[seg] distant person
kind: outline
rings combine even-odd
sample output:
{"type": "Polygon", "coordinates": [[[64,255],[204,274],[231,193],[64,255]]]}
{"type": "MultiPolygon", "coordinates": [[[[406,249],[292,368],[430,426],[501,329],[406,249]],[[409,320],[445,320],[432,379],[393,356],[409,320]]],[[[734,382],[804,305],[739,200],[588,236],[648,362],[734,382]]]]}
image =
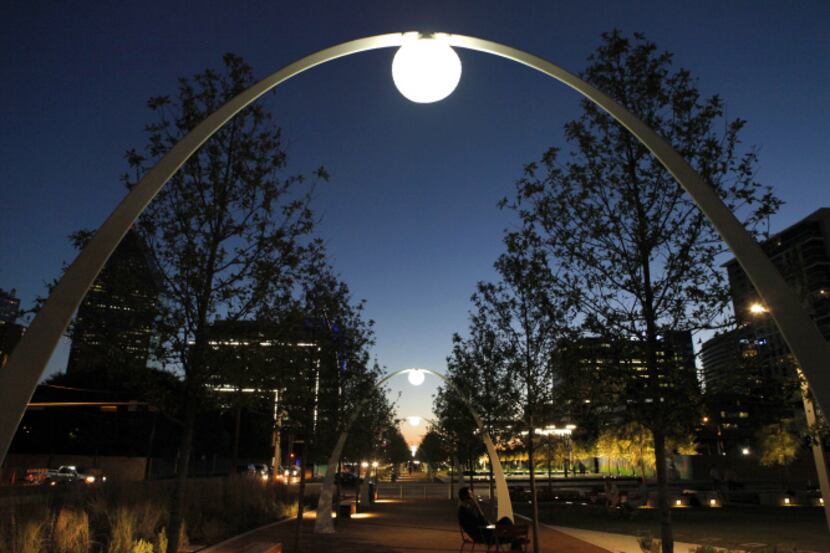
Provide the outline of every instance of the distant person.
{"type": "MultiPolygon", "coordinates": [[[[472,495],[469,487],[461,487],[458,493],[459,500],[458,515],[459,523],[464,532],[477,543],[484,543],[490,545],[494,544],[494,534],[495,528],[484,515],[478,503],[472,495]]],[[[513,523],[509,518],[504,517],[495,524],[500,525],[512,525],[513,523]]],[[[512,549],[521,549],[521,541],[516,541],[511,544],[512,549]]]]}
{"type": "Polygon", "coordinates": [[[580,475],[584,476],[586,473],[586,466],[580,461],[578,461],[578,468],[580,475]]]}

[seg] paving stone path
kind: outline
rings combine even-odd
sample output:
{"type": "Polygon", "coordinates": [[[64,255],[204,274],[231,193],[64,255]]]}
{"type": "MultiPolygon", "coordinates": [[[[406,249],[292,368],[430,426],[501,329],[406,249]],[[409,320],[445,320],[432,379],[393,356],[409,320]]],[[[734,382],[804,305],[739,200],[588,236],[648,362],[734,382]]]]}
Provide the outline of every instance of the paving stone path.
{"type": "MultiPolygon", "coordinates": [[[[304,520],[302,538],[299,550],[293,550],[295,521],[288,521],[257,530],[205,550],[202,553],[262,553],[270,545],[281,542],[284,553],[393,553],[458,552],[462,543],[457,522],[455,504],[447,499],[408,499],[404,500],[383,500],[352,519],[338,521],[336,535],[313,535],[313,514],[304,520]]],[[[540,540],[543,553],[609,553],[606,550],[551,528],[541,528],[540,540]]],[[[483,545],[476,545],[476,551],[484,551],[483,545]]]]}

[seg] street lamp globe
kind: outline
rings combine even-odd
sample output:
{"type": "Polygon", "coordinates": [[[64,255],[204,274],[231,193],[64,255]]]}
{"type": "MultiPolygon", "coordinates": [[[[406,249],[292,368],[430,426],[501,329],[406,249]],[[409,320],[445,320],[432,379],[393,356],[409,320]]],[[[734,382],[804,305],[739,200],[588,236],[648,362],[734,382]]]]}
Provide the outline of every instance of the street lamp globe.
{"type": "Polygon", "coordinates": [[[411,369],[408,373],[408,380],[411,385],[415,386],[419,386],[424,382],[425,378],[423,371],[419,369],[411,369]]]}
{"type": "Polygon", "coordinates": [[[749,310],[751,314],[756,315],[760,315],[768,312],[768,310],[762,303],[755,302],[750,305],[749,310]]]}
{"type": "Polygon", "coordinates": [[[411,101],[418,103],[430,103],[439,101],[450,95],[459,84],[461,73],[461,62],[456,52],[444,41],[439,38],[423,38],[417,37],[403,44],[395,54],[392,64],[392,74],[394,83],[402,95],[411,101]]]}

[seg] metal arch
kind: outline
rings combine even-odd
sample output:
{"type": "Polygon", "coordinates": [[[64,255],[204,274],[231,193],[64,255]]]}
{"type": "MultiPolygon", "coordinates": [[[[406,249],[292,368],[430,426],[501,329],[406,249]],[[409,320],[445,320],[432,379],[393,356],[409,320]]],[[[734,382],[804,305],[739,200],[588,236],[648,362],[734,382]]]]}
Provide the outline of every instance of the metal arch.
{"type": "MultiPolygon", "coordinates": [[[[490,459],[496,486],[497,508],[497,521],[506,517],[514,521],[513,511],[506,480],[496,449],[479,415],[467,397],[462,393],[458,387],[443,375],[430,369],[417,369],[438,377],[453,390],[467,407],[473,417],[481,435],[490,459]]],[[[336,469],[350,429],[359,415],[361,408],[368,401],[368,397],[355,407],[353,412],[346,425],[340,434],[333,450],[328,460],[327,471],[320,492],[316,514],[314,532],[326,534],[335,532],[332,520],[331,507],[336,469]]],[[[378,388],[392,378],[414,369],[402,369],[389,374],[378,381],[374,386],[378,388]]]]}
{"type": "MultiPolygon", "coordinates": [[[[136,219],[161,188],[204,142],[237,113],[265,93],[290,78],[325,62],[363,51],[400,46],[406,38],[405,33],[393,33],[358,39],[318,51],[279,70],[242,92],[204,120],[169,151],[124,198],[59,281],[0,374],[0,459],[4,458],[21,418],[50,357],[84,296],[113,251],[136,219]]],[[[819,404],[830,407],[830,372],[826,367],[830,354],[830,347],[801,305],[798,298],[759,246],[717,194],[668,143],[632,114],[598,89],[546,60],[514,48],[486,40],[461,35],[441,34],[451,45],[492,54],[520,63],[564,83],[595,103],[616,119],[651,151],[689,194],[723,238],[763,299],[804,374],[819,404]]]]}

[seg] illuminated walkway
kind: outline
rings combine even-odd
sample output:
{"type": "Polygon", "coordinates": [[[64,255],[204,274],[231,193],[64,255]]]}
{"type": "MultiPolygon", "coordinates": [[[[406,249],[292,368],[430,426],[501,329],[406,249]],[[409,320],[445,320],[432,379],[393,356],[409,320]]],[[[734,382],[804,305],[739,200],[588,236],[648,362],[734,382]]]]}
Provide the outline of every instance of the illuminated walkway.
{"type": "MultiPolygon", "coordinates": [[[[336,534],[323,535],[312,533],[313,515],[305,520],[300,551],[311,553],[387,553],[457,552],[461,544],[454,503],[446,499],[385,500],[372,506],[372,510],[347,521],[338,521],[336,534]]],[[[296,553],[292,548],[296,521],[289,521],[259,530],[203,551],[207,553],[258,553],[265,550],[269,544],[282,543],[284,552],[296,553]]],[[[540,534],[540,542],[545,553],[608,553],[606,550],[553,529],[543,528],[540,534]]],[[[484,552],[484,547],[479,545],[475,550],[484,552]]]]}

